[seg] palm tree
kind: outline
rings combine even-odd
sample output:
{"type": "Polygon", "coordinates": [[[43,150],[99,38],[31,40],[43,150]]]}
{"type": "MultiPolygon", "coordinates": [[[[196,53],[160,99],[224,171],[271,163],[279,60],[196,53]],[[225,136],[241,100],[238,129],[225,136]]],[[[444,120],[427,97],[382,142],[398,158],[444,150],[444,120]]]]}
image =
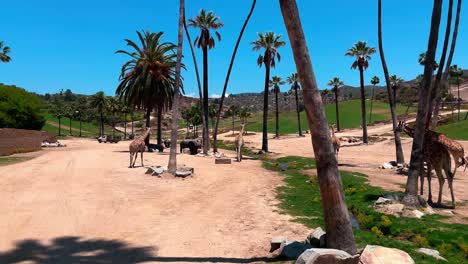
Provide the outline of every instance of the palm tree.
{"type": "Polygon", "coordinates": [[[461,100],[460,95],[460,85],[462,81],[463,71],[463,70],[456,65],[454,65],[450,67],[450,75],[454,83],[457,84],[458,93],[457,97],[458,117],[458,121],[460,121],[460,109],[461,105],[460,104],[461,100]]]}
{"type": "Polygon", "coordinates": [[[126,139],[127,133],[127,115],[130,111],[130,107],[125,102],[121,101],[121,112],[124,116],[124,140],[126,139]]]}
{"type": "MultiPolygon", "coordinates": [[[[420,54],[418,58],[418,63],[422,66],[424,67],[426,62],[426,60],[427,52],[424,52],[420,54]]],[[[434,63],[433,67],[434,71],[438,69],[439,65],[434,59],[434,63]]]]}
{"type": "MultiPolygon", "coordinates": [[[[134,107],[146,109],[146,126],[150,128],[150,116],[153,109],[158,110],[158,136],[162,133],[160,124],[162,111],[171,107],[173,102],[175,82],[175,77],[176,55],[174,51],[176,47],[173,43],[167,42],[162,42],[163,32],[153,33],[149,31],[141,32],[136,31],[140,42],[140,46],[131,40],[125,39],[127,45],[131,47],[132,51],[119,50],[115,53],[130,55],[130,60],[123,64],[120,79],[120,83],[115,91],[118,97],[134,107]]],[[[158,137],[158,144],[162,144],[160,135],[158,137]]],[[[149,145],[149,137],[147,137],[144,142],[149,145]]]]}
{"type": "Polygon", "coordinates": [[[304,103],[307,113],[310,129],[314,131],[312,134],[312,142],[318,166],[317,174],[322,200],[322,206],[324,213],[324,220],[327,234],[326,241],[328,247],[335,248],[346,251],[351,254],[355,254],[356,247],[349,215],[345,200],[342,183],[339,173],[337,160],[333,150],[327,122],[322,102],[320,96],[301,23],[297,6],[295,0],[280,0],[280,5],[284,21],[286,26],[293,51],[296,66],[304,92],[303,93],[304,103]]]}
{"type": "Polygon", "coordinates": [[[429,111],[428,107],[431,97],[431,81],[434,70],[434,63],[429,63],[435,61],[435,54],[437,49],[439,29],[442,9],[442,0],[434,0],[429,38],[426,59],[423,82],[422,86],[419,92],[418,112],[414,128],[415,128],[415,134],[413,138],[410,166],[407,179],[405,194],[402,202],[408,205],[419,206],[420,204],[417,196],[418,194],[418,178],[423,172],[421,171],[423,159],[423,147],[424,143],[427,119],[427,115],[429,111]]]}
{"type": "Polygon", "coordinates": [[[334,92],[335,98],[336,117],[337,130],[340,131],[340,127],[339,110],[338,100],[339,90],[339,86],[340,88],[343,84],[344,86],[344,82],[339,79],[338,77],[335,77],[328,82],[328,86],[331,86],[332,88],[332,92],[334,92]]]}
{"type": "Polygon", "coordinates": [[[275,118],[276,122],[275,127],[275,137],[278,138],[279,138],[279,112],[278,99],[278,95],[281,91],[280,89],[280,85],[284,85],[285,83],[286,82],[282,81],[281,77],[275,76],[274,75],[270,81],[269,86],[269,87],[273,87],[273,90],[272,90],[275,95],[276,109],[276,113],[275,118]]]}
{"type": "Polygon", "coordinates": [[[238,37],[231,59],[229,67],[227,72],[225,81],[222,94],[220,100],[220,102],[219,109],[217,113],[216,122],[213,134],[213,151],[216,152],[218,151],[217,146],[217,137],[218,127],[220,120],[221,113],[224,105],[224,100],[225,98],[229,80],[231,72],[234,62],[239,45],[246,27],[255,8],[256,4],[256,0],[253,0],[252,3],[250,10],[245,20],[238,37]]]}
{"type": "Polygon", "coordinates": [[[292,85],[291,90],[294,90],[296,103],[296,107],[298,126],[299,136],[303,136],[302,132],[300,116],[299,101],[298,94],[298,90],[302,89],[301,88],[299,84],[299,78],[297,73],[293,73],[287,78],[287,82],[292,85]]]}
{"type": "Polygon", "coordinates": [[[0,41],[0,62],[2,62],[6,63],[11,61],[11,57],[8,56],[8,53],[10,53],[10,47],[6,46],[4,46],[3,41],[0,41]]]}
{"type": "Polygon", "coordinates": [[[104,111],[106,108],[107,103],[107,99],[104,93],[104,92],[101,91],[92,96],[90,103],[91,106],[97,109],[100,116],[100,127],[99,136],[103,136],[104,134],[104,111]]]}
{"type": "Polygon", "coordinates": [[[254,45],[253,50],[258,51],[264,49],[263,55],[259,55],[257,60],[257,64],[260,68],[264,63],[265,67],[265,73],[264,96],[263,119],[262,151],[268,152],[268,137],[267,133],[268,111],[268,101],[270,73],[270,68],[276,66],[275,59],[276,57],[279,63],[281,57],[277,50],[277,49],[285,45],[286,43],[280,39],[282,35],[277,35],[273,32],[267,32],[266,34],[258,33],[258,39],[250,44],[254,45]]]}
{"type": "Polygon", "coordinates": [[[400,83],[404,80],[402,79],[396,75],[392,75],[391,77],[390,75],[390,84],[392,88],[393,94],[393,100],[395,104],[395,107],[397,104],[397,94],[399,87],[400,89],[400,83]]]}
{"type": "Polygon", "coordinates": [[[359,41],[344,54],[347,56],[353,57],[356,59],[353,63],[351,68],[354,69],[358,68],[360,73],[361,102],[361,109],[363,133],[363,143],[366,144],[368,143],[367,127],[366,116],[365,93],[364,86],[364,70],[368,69],[369,63],[367,62],[371,59],[371,55],[375,53],[376,49],[372,47],[367,46],[367,43],[363,41],[359,41]]]}
{"type": "Polygon", "coordinates": [[[111,114],[112,130],[112,137],[115,138],[115,128],[116,118],[116,114],[121,112],[121,105],[119,100],[114,97],[109,97],[107,106],[109,111],[112,115],[111,114]]]}
{"type": "Polygon", "coordinates": [[[376,85],[380,83],[380,79],[376,76],[374,76],[371,80],[371,84],[373,85],[372,90],[371,101],[370,110],[369,119],[369,123],[372,123],[372,116],[373,106],[374,94],[376,86],[376,85]]]}
{"type": "Polygon", "coordinates": [[[223,22],[219,22],[220,18],[218,17],[211,11],[207,12],[203,9],[201,9],[199,14],[195,18],[187,20],[189,21],[188,27],[200,28],[200,35],[195,39],[194,43],[197,47],[202,49],[203,55],[203,115],[206,122],[205,122],[203,130],[203,151],[206,155],[210,147],[209,137],[208,118],[209,117],[208,110],[209,105],[208,72],[208,50],[215,47],[215,41],[211,34],[210,30],[215,30],[215,34],[219,42],[221,40],[221,36],[217,30],[224,26],[223,22]]]}
{"type": "Polygon", "coordinates": [[[246,124],[247,122],[247,118],[251,116],[251,112],[249,108],[245,107],[241,107],[241,109],[239,111],[239,117],[240,117],[243,124],[246,124]]]}
{"type": "Polygon", "coordinates": [[[68,118],[69,120],[69,135],[73,136],[72,131],[72,119],[75,113],[75,110],[71,104],[66,104],[64,107],[64,116],[68,118]]]}
{"type": "Polygon", "coordinates": [[[239,113],[239,107],[235,105],[231,105],[228,110],[227,113],[227,115],[232,117],[232,132],[234,136],[235,126],[235,118],[239,113]]]}
{"type": "Polygon", "coordinates": [[[171,140],[170,155],[168,163],[168,171],[175,175],[177,167],[176,148],[178,128],[179,108],[179,88],[181,85],[182,52],[183,48],[183,27],[185,19],[185,0],[180,0],[179,9],[180,7],[179,16],[178,33],[177,56],[175,74],[174,101],[172,109],[172,113],[171,136],[171,140]]]}
{"type": "Polygon", "coordinates": [[[56,117],[58,120],[59,125],[58,128],[58,136],[61,136],[61,119],[64,115],[64,108],[63,101],[56,99],[53,102],[52,106],[51,104],[51,111],[52,115],[56,117]]]}
{"type": "Polygon", "coordinates": [[[215,119],[217,115],[218,108],[217,104],[211,103],[209,106],[208,113],[209,111],[209,117],[211,120],[212,131],[213,130],[214,130],[215,123],[215,119]]]}

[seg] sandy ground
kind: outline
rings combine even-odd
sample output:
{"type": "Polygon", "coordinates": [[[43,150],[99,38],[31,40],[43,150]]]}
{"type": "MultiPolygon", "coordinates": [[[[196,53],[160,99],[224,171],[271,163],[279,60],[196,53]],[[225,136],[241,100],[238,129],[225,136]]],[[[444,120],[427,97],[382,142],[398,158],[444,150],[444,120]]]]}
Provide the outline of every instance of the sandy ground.
{"type": "MultiPolygon", "coordinates": [[[[196,168],[194,177],[183,180],[170,177],[159,178],[145,175],[146,168],[128,169],[128,141],[115,144],[98,144],[95,140],[75,139],[66,141],[66,148],[44,150],[34,159],[20,163],[0,167],[0,187],[2,194],[0,201],[0,263],[17,263],[22,260],[40,264],[46,258],[51,263],[135,263],[139,262],[166,263],[216,262],[235,263],[268,262],[272,256],[268,251],[270,237],[281,236],[301,240],[308,234],[308,229],[301,225],[290,221],[291,217],[277,213],[275,188],[282,184],[282,177],[273,172],[262,169],[259,161],[246,159],[241,163],[234,162],[230,165],[215,165],[213,158],[178,155],[179,163],[196,168]]],[[[394,191],[400,191],[407,178],[396,174],[391,170],[382,170],[377,168],[383,162],[394,160],[394,148],[391,137],[384,141],[366,146],[343,144],[340,153],[340,168],[369,174],[370,183],[394,191]]],[[[270,150],[276,155],[313,156],[310,137],[291,136],[270,140],[270,150]]],[[[467,201],[468,173],[458,170],[454,184],[457,201],[467,201]]],[[[167,165],[168,154],[145,153],[145,165],[167,165]]],[[[465,204],[457,207],[456,216],[450,221],[467,222],[468,211],[465,204]]],[[[261,133],[244,137],[249,146],[260,147],[261,133]]],[[[387,133],[388,124],[369,128],[369,135],[387,133]]],[[[403,139],[405,157],[409,159],[411,139],[403,139]]],[[[345,136],[359,134],[355,129],[337,135],[345,136]]],[[[449,202],[448,190],[445,184],[444,201],[449,202]]],[[[228,133],[220,136],[221,139],[232,140],[228,133]]],[[[439,189],[434,178],[434,190],[439,189]]],[[[227,152],[228,156],[234,157],[234,153],[227,152]]],[[[468,150],[468,142],[463,143],[468,150]]]]}
{"type": "MultiPolygon", "coordinates": [[[[304,226],[290,222],[290,217],[276,212],[275,187],[282,184],[281,176],[261,168],[260,161],[248,160],[230,165],[215,165],[213,158],[197,157],[186,155],[178,155],[179,162],[195,168],[195,177],[186,179],[160,178],[145,175],[146,168],[128,169],[128,141],[115,144],[102,144],[89,140],[64,141],[69,147],[43,151],[42,155],[26,162],[0,167],[0,187],[2,194],[0,207],[0,263],[11,263],[15,259],[32,260],[27,256],[32,252],[36,260],[43,256],[54,257],[63,261],[58,263],[84,263],[85,258],[90,263],[134,263],[141,260],[157,263],[162,262],[251,262],[273,256],[268,253],[270,239],[274,236],[286,236],[292,239],[304,239],[309,232],[304,226]],[[27,243],[23,240],[34,240],[27,243]]],[[[144,157],[146,165],[167,165],[168,154],[146,153],[144,157]]]]}

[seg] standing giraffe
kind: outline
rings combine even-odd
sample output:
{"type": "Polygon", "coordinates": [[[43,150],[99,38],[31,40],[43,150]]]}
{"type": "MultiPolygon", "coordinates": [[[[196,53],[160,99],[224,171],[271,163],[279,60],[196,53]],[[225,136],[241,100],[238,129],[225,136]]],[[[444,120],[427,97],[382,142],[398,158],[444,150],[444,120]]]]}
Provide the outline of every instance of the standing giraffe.
{"type": "Polygon", "coordinates": [[[244,122],[241,126],[241,129],[239,133],[236,137],[234,143],[235,144],[236,156],[238,162],[241,162],[242,158],[242,152],[241,154],[242,148],[242,147],[244,144],[243,134],[244,134],[245,125],[244,122]]]}
{"type": "Polygon", "coordinates": [[[144,166],[143,161],[143,153],[145,150],[145,144],[144,140],[149,136],[150,132],[150,128],[148,127],[147,127],[146,132],[142,135],[131,142],[129,146],[130,160],[130,164],[129,168],[134,168],[138,153],[139,152],[141,152],[141,164],[142,168],[144,166]]]}
{"type": "MultiPolygon", "coordinates": [[[[454,158],[456,166],[460,166],[460,162],[457,162],[457,158],[454,154],[460,153],[456,144],[460,144],[444,135],[428,130],[426,132],[423,150],[423,159],[427,164],[428,192],[428,203],[432,203],[431,175],[432,167],[433,167],[437,175],[439,183],[439,187],[438,206],[441,206],[443,186],[445,182],[442,172],[443,170],[447,178],[452,200],[452,207],[455,208],[455,199],[453,189],[453,181],[457,167],[455,169],[453,174],[451,170],[451,153],[454,158]]],[[[413,138],[414,136],[414,129],[410,127],[403,122],[400,121],[397,129],[404,132],[413,138]]],[[[421,181],[420,193],[423,194],[424,176],[421,174],[420,183],[421,181]]],[[[466,159],[462,156],[462,164],[466,164],[466,159]]],[[[462,151],[463,147],[461,147],[462,151]]]]}
{"type": "Polygon", "coordinates": [[[333,146],[335,154],[338,161],[338,157],[340,146],[340,138],[336,136],[334,130],[334,125],[330,126],[331,136],[333,146]]]}

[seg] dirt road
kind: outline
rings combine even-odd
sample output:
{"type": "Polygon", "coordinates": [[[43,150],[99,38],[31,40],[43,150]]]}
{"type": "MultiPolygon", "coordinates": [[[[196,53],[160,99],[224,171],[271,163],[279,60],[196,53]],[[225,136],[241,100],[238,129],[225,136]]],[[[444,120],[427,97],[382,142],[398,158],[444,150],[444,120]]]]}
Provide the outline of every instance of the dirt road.
{"type": "MultiPolygon", "coordinates": [[[[215,165],[213,159],[186,155],[179,155],[180,162],[196,168],[194,177],[186,179],[159,178],[145,175],[145,168],[128,169],[128,143],[122,142],[112,145],[86,140],[65,141],[67,148],[50,150],[33,160],[8,166],[0,167],[0,187],[2,194],[0,207],[0,263],[12,263],[14,259],[31,260],[49,257],[60,259],[62,263],[84,263],[135,263],[140,261],[182,263],[215,261],[239,263],[265,259],[255,257],[270,257],[268,250],[271,237],[280,235],[303,240],[308,231],[301,225],[289,222],[290,217],[276,212],[274,193],[275,187],[282,184],[281,177],[269,171],[262,169],[259,161],[245,160],[241,164],[227,165],[215,165]],[[15,241],[23,241],[22,244],[14,245],[15,241]]],[[[167,165],[168,154],[147,153],[145,157],[145,165],[167,165]]]]}

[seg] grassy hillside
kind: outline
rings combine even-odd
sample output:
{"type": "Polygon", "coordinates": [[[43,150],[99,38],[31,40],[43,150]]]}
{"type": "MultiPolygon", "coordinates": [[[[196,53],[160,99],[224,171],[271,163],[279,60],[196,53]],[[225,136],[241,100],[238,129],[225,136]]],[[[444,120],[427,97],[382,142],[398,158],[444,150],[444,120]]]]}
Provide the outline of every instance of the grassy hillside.
{"type": "Polygon", "coordinates": [[[468,120],[464,120],[464,121],[445,124],[437,128],[437,132],[443,133],[447,135],[449,137],[458,140],[468,140],[468,120]]]}
{"type": "MultiPolygon", "coordinates": [[[[93,137],[98,136],[99,132],[99,125],[92,123],[82,122],[82,136],[87,137],[93,137]]],[[[50,114],[46,114],[46,124],[42,130],[51,132],[58,133],[58,126],[59,122],[58,119],[50,114]]],[[[61,125],[62,135],[69,135],[69,118],[63,117],[61,120],[61,125]]],[[[79,133],[80,122],[76,120],[72,120],[72,134],[78,137],[79,133]]],[[[105,129],[107,135],[113,133],[111,127],[106,126],[105,129]]],[[[116,134],[118,133],[116,130],[116,134]]]]}
{"type": "MultiPolygon", "coordinates": [[[[360,100],[350,100],[352,101],[340,102],[340,124],[342,128],[358,128],[361,124],[361,115],[360,100]]],[[[286,112],[284,113],[280,113],[280,134],[286,134],[297,133],[297,117],[295,112],[286,112]]],[[[373,106],[372,123],[380,121],[390,120],[391,117],[389,107],[387,103],[378,102],[374,102],[373,106]]],[[[255,113],[248,121],[247,130],[251,131],[260,132],[262,131],[262,113],[255,113]]],[[[328,104],[325,108],[327,119],[329,124],[336,124],[335,104],[328,104]]],[[[269,114],[268,130],[271,134],[275,132],[275,113],[271,110],[269,114]]],[[[301,112],[301,122],[303,130],[309,130],[305,112],[301,112]]],[[[397,109],[398,114],[404,114],[407,107],[399,105],[397,109]]],[[[370,101],[367,101],[366,107],[367,113],[367,119],[369,119],[370,101]]]]}

